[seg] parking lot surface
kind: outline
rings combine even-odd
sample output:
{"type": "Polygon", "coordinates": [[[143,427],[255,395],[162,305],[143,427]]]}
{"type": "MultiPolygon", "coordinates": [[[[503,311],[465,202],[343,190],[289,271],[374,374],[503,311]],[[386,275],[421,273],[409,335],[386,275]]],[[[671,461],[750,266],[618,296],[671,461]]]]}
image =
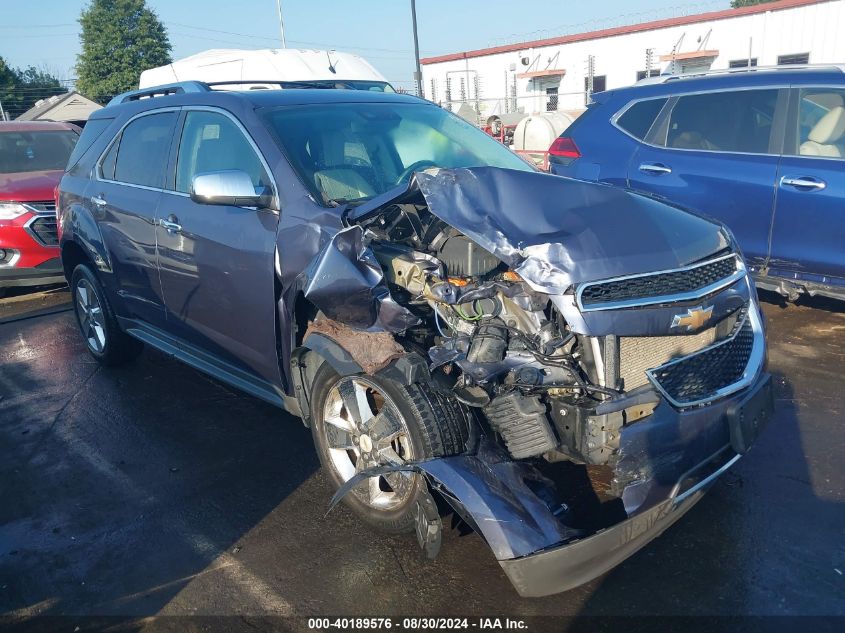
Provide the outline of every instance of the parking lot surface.
{"type": "Polygon", "coordinates": [[[832,301],[783,306],[769,296],[764,306],[769,328],[769,367],[776,378],[776,415],[755,447],[674,527],[606,576],[570,592],[541,599],[519,599],[481,538],[447,529],[439,558],[426,562],[413,537],[381,537],[366,529],[342,506],[326,515],[331,490],[319,470],[309,432],[300,421],[256,399],[238,393],[157,352],[146,350],[135,364],[119,369],[101,369],[85,350],[62,290],[3,301],[0,316],[0,613],[25,619],[38,614],[155,615],[334,615],[345,614],[576,615],[845,615],[845,391],[841,377],[845,356],[845,311],[832,301]]]}

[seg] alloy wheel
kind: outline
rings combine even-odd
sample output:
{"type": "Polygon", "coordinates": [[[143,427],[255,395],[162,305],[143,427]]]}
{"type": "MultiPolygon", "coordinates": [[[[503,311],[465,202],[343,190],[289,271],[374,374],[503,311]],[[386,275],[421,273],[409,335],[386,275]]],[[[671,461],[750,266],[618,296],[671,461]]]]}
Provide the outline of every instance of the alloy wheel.
{"type": "MultiPolygon", "coordinates": [[[[406,422],[393,401],[368,379],[356,376],[340,378],[330,390],[326,399],[323,412],[323,430],[332,464],[344,482],[362,471],[377,466],[401,464],[415,458],[406,422]]],[[[401,471],[367,478],[351,490],[362,502],[375,509],[384,510],[394,508],[405,502],[414,492],[417,474],[401,471]]]]}
{"type": "Polygon", "coordinates": [[[105,319],[100,301],[91,283],[85,279],[79,279],[76,288],[76,311],[82,333],[88,345],[95,352],[100,354],[105,350],[106,340],[105,319]]]}

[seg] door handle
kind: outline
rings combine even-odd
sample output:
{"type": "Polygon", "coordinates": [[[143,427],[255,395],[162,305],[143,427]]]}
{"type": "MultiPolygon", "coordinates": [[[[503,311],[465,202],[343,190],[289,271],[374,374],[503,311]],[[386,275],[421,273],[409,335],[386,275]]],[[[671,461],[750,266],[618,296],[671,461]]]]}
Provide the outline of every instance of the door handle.
{"type": "Polygon", "coordinates": [[[638,167],[641,172],[657,175],[668,174],[672,172],[671,168],[661,163],[643,163],[638,167]]]}
{"type": "Polygon", "coordinates": [[[817,190],[823,190],[826,186],[826,182],[810,177],[799,177],[783,176],[781,179],[781,185],[793,187],[801,189],[803,188],[817,190]]]}
{"type": "Polygon", "coordinates": [[[96,205],[98,207],[102,207],[106,206],[107,202],[106,201],[103,197],[99,196],[93,196],[91,199],[92,203],[96,205]]]}
{"type": "Polygon", "coordinates": [[[178,219],[174,214],[170,214],[167,219],[160,219],[159,224],[169,232],[167,233],[178,233],[182,231],[182,226],[178,223],[178,219]]]}

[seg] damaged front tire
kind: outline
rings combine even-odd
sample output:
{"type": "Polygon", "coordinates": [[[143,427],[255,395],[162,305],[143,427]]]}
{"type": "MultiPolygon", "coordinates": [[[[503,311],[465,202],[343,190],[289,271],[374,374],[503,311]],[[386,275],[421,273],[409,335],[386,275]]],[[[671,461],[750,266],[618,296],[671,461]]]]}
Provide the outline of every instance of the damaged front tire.
{"type": "MultiPolygon", "coordinates": [[[[360,472],[377,466],[394,465],[461,453],[465,450],[468,433],[468,422],[464,409],[455,399],[429,384],[405,385],[373,375],[339,376],[328,363],[324,363],[315,375],[312,391],[312,432],[321,463],[335,490],[360,472]]],[[[404,533],[414,531],[417,516],[417,502],[427,493],[425,479],[412,471],[398,471],[365,479],[344,496],[343,502],[367,524],[386,533],[404,533]]]]}

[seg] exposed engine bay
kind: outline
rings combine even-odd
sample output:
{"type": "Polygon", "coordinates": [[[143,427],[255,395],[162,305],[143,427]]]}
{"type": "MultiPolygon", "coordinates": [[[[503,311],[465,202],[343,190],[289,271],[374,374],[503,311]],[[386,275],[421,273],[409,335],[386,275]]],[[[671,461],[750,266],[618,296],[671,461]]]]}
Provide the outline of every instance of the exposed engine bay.
{"type": "Polygon", "coordinates": [[[615,448],[616,428],[624,422],[621,413],[596,415],[595,405],[621,392],[598,384],[591,338],[573,333],[547,294],[534,290],[502,261],[432,214],[424,204],[394,204],[363,224],[371,239],[371,248],[381,265],[395,300],[410,309],[421,322],[407,331],[405,336],[428,351],[431,370],[450,385],[457,399],[482,413],[492,428],[503,440],[513,459],[543,456],[551,462],[563,458],[592,463],[606,463],[615,448]]]}

